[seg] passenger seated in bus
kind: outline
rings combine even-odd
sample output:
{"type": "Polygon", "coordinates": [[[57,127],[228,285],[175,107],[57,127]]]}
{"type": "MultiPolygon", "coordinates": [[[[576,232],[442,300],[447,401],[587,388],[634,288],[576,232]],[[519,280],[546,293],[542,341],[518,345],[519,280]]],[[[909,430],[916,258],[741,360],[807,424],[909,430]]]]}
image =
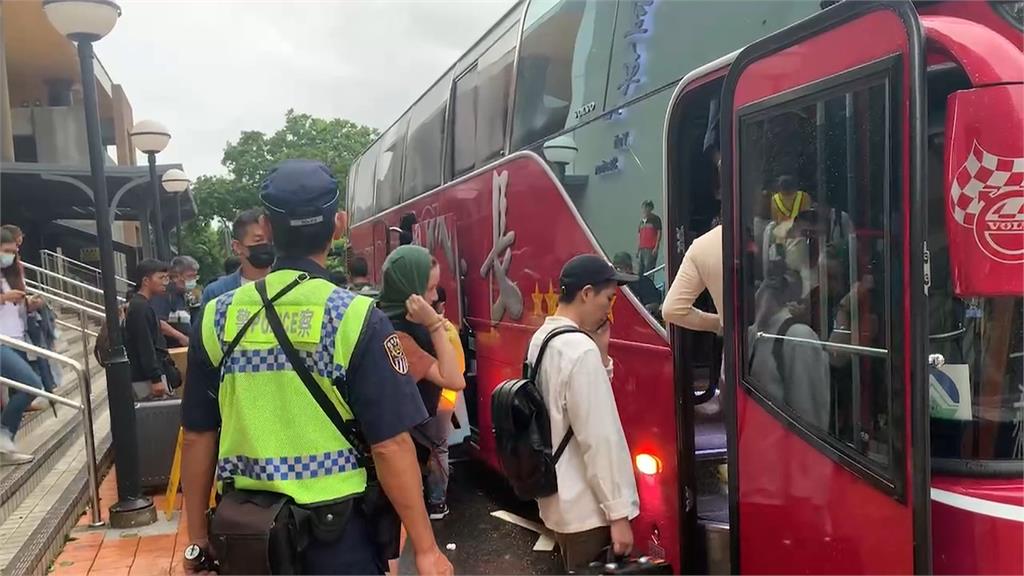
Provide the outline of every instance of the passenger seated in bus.
{"type": "Polygon", "coordinates": [[[365,295],[375,295],[377,291],[375,286],[369,277],[369,266],[366,258],[359,256],[354,256],[348,264],[349,278],[349,282],[348,289],[355,293],[365,295]]]}
{"type": "Polygon", "coordinates": [[[828,356],[814,330],[790,315],[789,304],[800,298],[801,282],[798,272],[788,269],[784,261],[772,259],[767,273],[755,296],[755,320],[748,330],[747,338],[749,343],[748,373],[773,400],[788,405],[802,420],[823,430],[828,430],[831,398],[829,363],[828,356]]]}
{"type": "Polygon", "coordinates": [[[399,224],[400,233],[399,236],[399,245],[402,246],[413,244],[413,228],[418,221],[414,212],[406,212],[401,218],[399,224]]]}
{"type": "Polygon", "coordinates": [[[811,209],[814,199],[806,192],[800,190],[796,179],[789,175],[780,175],[775,183],[776,192],[771,196],[771,211],[772,221],[781,222],[788,220],[792,220],[801,212],[811,209]]]}
{"type": "MultiPolygon", "coordinates": [[[[661,301],[661,293],[649,276],[639,276],[637,280],[626,285],[633,293],[644,307],[653,313],[657,311],[658,305],[661,301]]],[[[619,252],[613,258],[613,265],[617,271],[627,274],[634,275],[633,263],[631,255],[626,252],[619,252]]]]}

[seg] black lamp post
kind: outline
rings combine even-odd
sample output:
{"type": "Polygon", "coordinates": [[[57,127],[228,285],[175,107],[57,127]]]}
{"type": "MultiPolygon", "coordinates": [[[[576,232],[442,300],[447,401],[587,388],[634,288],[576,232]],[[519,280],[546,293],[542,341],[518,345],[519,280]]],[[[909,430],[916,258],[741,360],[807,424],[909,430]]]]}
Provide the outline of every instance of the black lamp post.
{"type": "Polygon", "coordinates": [[[156,165],[156,155],[164,150],[171,139],[171,135],[165,126],[153,120],[143,120],[135,124],[129,135],[134,146],[141,152],[147,155],[152,196],[154,204],[155,236],[157,257],[166,262],[170,257],[165,231],[163,227],[162,210],[160,198],[160,183],[157,178],[156,165]]]}
{"type": "Polygon", "coordinates": [[[166,171],[162,178],[162,184],[165,190],[175,194],[176,200],[176,245],[179,256],[182,252],[182,229],[181,206],[181,198],[190,185],[190,180],[184,171],[177,168],[166,171]]]}
{"type": "Polygon", "coordinates": [[[106,375],[118,490],[118,501],[110,507],[110,524],[117,529],[155,523],[156,512],[151,500],[141,494],[134,406],[130,369],[119,326],[117,293],[112,233],[105,177],[105,153],[100,128],[94,64],[93,44],[111,31],[121,12],[117,4],[110,0],[44,0],[43,8],[52,25],[65,36],[76,43],[80,62],[91,174],[93,179],[95,214],[104,302],[104,308],[109,347],[106,353],[106,375]]]}

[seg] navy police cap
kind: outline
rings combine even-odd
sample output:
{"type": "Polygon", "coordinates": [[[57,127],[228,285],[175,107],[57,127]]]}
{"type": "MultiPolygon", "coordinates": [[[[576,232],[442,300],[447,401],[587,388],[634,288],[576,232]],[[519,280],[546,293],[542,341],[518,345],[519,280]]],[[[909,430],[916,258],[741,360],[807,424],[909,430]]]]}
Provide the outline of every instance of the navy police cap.
{"type": "Polygon", "coordinates": [[[285,160],[274,167],[263,181],[260,198],[272,217],[286,217],[291,228],[318,224],[331,217],[336,213],[339,196],[338,184],[328,168],[322,162],[311,160],[285,160]]]}

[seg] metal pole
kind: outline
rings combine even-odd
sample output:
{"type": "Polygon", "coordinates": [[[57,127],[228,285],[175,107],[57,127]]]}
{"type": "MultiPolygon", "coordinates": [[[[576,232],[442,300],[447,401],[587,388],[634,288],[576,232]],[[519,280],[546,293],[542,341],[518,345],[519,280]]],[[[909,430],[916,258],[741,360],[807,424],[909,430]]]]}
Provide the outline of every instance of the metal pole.
{"type": "Polygon", "coordinates": [[[141,494],[133,391],[131,383],[130,367],[120,332],[112,235],[105,175],[104,151],[100,131],[93,48],[91,41],[78,41],[78,53],[80,62],[91,173],[93,178],[95,212],[108,343],[106,354],[106,375],[118,494],[118,500],[110,509],[110,522],[115,529],[154,523],[156,519],[156,512],[151,500],[141,494]]]}
{"type": "MultiPolygon", "coordinates": [[[[79,312],[80,328],[82,340],[83,356],[83,361],[85,365],[85,372],[91,377],[91,370],[90,355],[88,343],[87,316],[84,309],[80,309],[79,312]]],[[[90,386],[89,393],[91,397],[91,384],[90,386]]]]}
{"type": "Polygon", "coordinates": [[[150,179],[154,208],[156,251],[159,259],[165,261],[169,260],[169,249],[163,225],[162,210],[160,199],[160,189],[162,185],[157,178],[156,163],[156,154],[151,152],[147,153],[150,179]]]}
{"type": "Polygon", "coordinates": [[[177,214],[176,235],[176,246],[178,254],[182,255],[182,228],[181,205],[181,198],[182,192],[179,192],[176,196],[176,210],[177,214]]]}

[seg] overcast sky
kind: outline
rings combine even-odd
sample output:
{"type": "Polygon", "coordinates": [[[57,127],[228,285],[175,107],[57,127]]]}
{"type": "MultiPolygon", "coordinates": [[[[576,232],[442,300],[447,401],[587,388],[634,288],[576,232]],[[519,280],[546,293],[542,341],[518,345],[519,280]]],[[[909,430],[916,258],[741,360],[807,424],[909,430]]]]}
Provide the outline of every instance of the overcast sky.
{"type": "Polygon", "coordinates": [[[172,142],[159,157],[160,163],[181,162],[190,176],[225,172],[220,163],[224,145],[245,130],[272,132],[281,126],[287,108],[321,117],[342,117],[383,130],[513,4],[513,0],[356,0],[282,1],[137,0],[121,2],[123,13],[113,32],[95,47],[113,81],[122,84],[132,105],[135,119],[153,119],[164,123],[172,133],[172,142]]]}

